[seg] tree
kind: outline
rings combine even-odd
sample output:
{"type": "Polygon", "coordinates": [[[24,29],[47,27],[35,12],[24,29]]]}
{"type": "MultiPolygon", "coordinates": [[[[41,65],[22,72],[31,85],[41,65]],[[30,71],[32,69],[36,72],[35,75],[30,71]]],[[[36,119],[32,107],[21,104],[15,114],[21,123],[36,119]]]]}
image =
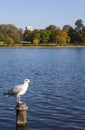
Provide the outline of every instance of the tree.
{"type": "Polygon", "coordinates": [[[21,39],[20,33],[18,28],[15,26],[10,24],[8,25],[7,26],[7,31],[8,29],[10,33],[6,33],[14,40],[14,43],[20,43],[21,39]]]}
{"type": "Polygon", "coordinates": [[[68,34],[70,38],[70,42],[73,43],[77,44],[81,42],[81,38],[79,34],[80,33],[75,30],[76,29],[71,28],[68,33],[68,34]]]}
{"type": "Polygon", "coordinates": [[[57,31],[59,30],[56,30],[52,32],[51,33],[50,37],[49,42],[56,43],[56,39],[57,31]]]}
{"type": "Polygon", "coordinates": [[[19,43],[21,40],[21,38],[19,30],[17,27],[11,24],[4,24],[0,25],[0,27],[1,32],[4,36],[4,41],[6,37],[6,36],[10,36],[14,41],[14,43],[19,43]]]}
{"type": "Polygon", "coordinates": [[[75,27],[76,25],[75,29],[77,34],[77,39],[78,43],[83,43],[84,41],[84,35],[83,34],[85,33],[84,30],[84,25],[82,19],[78,19],[75,23],[75,27]]]}
{"type": "Polygon", "coordinates": [[[3,34],[3,33],[0,32],[0,41],[4,41],[5,37],[3,34]]]}
{"type": "Polygon", "coordinates": [[[22,28],[19,28],[20,38],[22,40],[23,40],[23,36],[24,32],[22,28]]]}
{"type": "Polygon", "coordinates": [[[49,40],[47,41],[54,43],[56,42],[56,35],[58,30],[59,32],[60,28],[55,25],[49,25],[49,26],[44,29],[48,31],[49,31],[49,40]]]}
{"type": "Polygon", "coordinates": [[[82,29],[82,27],[84,27],[82,19],[78,19],[75,23],[76,29],[82,29]]]}
{"type": "Polygon", "coordinates": [[[9,36],[6,36],[5,41],[4,40],[5,44],[9,45],[13,45],[14,44],[14,40],[9,36]]]}
{"type": "Polygon", "coordinates": [[[34,45],[38,45],[39,44],[39,40],[38,39],[34,39],[33,42],[34,45]]]}
{"type": "Polygon", "coordinates": [[[26,41],[31,41],[31,39],[32,31],[28,30],[25,30],[24,34],[23,35],[23,40],[26,41]]]}
{"type": "Polygon", "coordinates": [[[63,31],[58,31],[56,37],[56,42],[61,45],[66,45],[68,40],[69,43],[68,38],[69,38],[67,32],[63,31]]]}
{"type": "Polygon", "coordinates": [[[69,25],[64,25],[62,29],[64,31],[69,32],[69,31],[72,27],[69,25]]]}
{"type": "Polygon", "coordinates": [[[38,30],[34,30],[32,33],[31,38],[31,43],[33,43],[33,40],[38,39],[40,42],[40,34],[38,30]]]}
{"type": "Polygon", "coordinates": [[[40,35],[40,43],[47,43],[49,39],[49,34],[47,30],[42,29],[42,30],[39,31],[40,35]]]}
{"type": "Polygon", "coordinates": [[[58,27],[55,25],[48,25],[50,26],[46,27],[46,30],[49,30],[53,32],[53,31],[60,30],[59,27],[58,27]]]}
{"type": "Polygon", "coordinates": [[[82,41],[85,45],[85,25],[82,29],[81,36],[82,41]]]}

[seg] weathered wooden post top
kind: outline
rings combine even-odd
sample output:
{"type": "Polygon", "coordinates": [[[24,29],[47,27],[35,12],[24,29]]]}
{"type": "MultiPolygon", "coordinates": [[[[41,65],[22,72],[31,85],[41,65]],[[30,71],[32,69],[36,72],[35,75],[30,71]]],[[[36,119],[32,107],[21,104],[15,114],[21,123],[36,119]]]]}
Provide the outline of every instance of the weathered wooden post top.
{"type": "Polygon", "coordinates": [[[18,103],[16,106],[16,125],[19,126],[25,126],[27,121],[26,116],[26,112],[28,109],[28,107],[25,103],[21,102],[23,103],[18,103]]]}

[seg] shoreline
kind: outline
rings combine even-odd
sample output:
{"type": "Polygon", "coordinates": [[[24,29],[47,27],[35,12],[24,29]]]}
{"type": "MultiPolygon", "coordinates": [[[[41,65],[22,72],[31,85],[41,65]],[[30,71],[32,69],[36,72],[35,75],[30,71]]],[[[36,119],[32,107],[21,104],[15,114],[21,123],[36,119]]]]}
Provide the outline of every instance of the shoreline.
{"type": "Polygon", "coordinates": [[[75,46],[0,46],[0,48],[16,48],[14,49],[23,48],[85,48],[85,45],[83,46],[84,45],[80,46],[82,45],[79,45],[75,46]]]}

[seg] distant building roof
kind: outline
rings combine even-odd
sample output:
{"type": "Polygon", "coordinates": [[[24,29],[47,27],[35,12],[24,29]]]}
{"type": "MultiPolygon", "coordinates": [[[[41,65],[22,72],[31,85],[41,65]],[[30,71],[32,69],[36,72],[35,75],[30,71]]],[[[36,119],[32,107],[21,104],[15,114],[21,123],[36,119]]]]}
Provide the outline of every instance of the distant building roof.
{"type": "Polygon", "coordinates": [[[28,30],[32,31],[33,29],[33,27],[31,26],[26,26],[26,30],[28,30]]]}

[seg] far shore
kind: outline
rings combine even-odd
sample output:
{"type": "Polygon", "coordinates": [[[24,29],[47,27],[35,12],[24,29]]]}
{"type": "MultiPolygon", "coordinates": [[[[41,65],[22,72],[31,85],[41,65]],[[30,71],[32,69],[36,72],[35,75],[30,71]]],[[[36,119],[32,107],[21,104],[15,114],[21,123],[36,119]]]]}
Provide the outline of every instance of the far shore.
{"type": "Polygon", "coordinates": [[[0,48],[85,48],[85,45],[80,46],[82,45],[77,45],[75,46],[0,46],[0,48]]]}

